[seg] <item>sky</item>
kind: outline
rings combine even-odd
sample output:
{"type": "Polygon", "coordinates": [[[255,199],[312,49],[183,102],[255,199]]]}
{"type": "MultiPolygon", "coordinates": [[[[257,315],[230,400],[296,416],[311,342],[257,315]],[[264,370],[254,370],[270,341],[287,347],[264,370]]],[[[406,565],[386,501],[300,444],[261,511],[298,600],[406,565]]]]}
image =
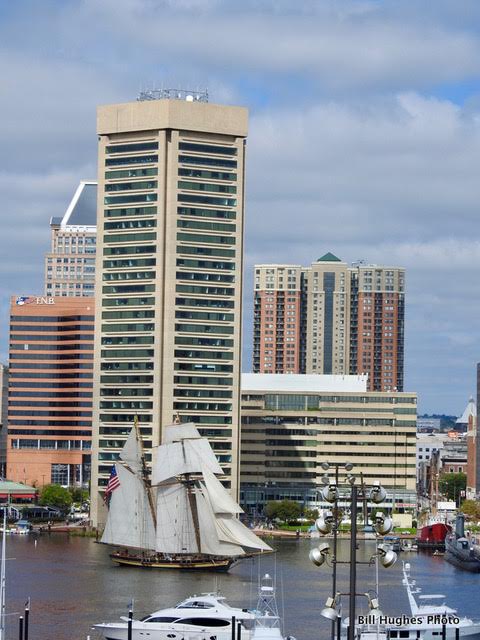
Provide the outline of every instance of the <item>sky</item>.
{"type": "Polygon", "coordinates": [[[211,103],[247,105],[251,113],[248,140],[243,371],[251,370],[253,264],[284,261],[306,266],[329,250],[347,262],[358,260],[407,268],[405,390],[419,392],[419,412],[460,414],[475,389],[476,362],[480,360],[480,217],[480,2],[476,0],[240,0],[20,0],[0,3],[0,213],[3,223],[0,238],[0,361],[8,361],[8,308],[10,295],[43,293],[43,258],[50,245],[49,217],[63,215],[80,179],[96,179],[96,105],[132,101],[144,88],[208,89],[211,103]]]}

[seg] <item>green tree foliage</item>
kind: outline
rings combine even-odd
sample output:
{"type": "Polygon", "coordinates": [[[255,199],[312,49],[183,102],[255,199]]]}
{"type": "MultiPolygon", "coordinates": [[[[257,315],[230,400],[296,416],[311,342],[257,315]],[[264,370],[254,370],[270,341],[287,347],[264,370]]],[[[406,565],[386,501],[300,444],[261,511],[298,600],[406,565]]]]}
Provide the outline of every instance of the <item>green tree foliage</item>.
{"type": "Polygon", "coordinates": [[[287,499],[280,501],[269,501],[266,505],[266,514],[269,519],[277,519],[283,522],[289,522],[297,520],[301,513],[301,506],[296,502],[287,499]]]}
{"type": "Polygon", "coordinates": [[[51,484],[43,487],[40,496],[40,505],[55,507],[64,511],[68,510],[73,503],[72,496],[69,490],[57,484],[51,484]]]}
{"type": "Polygon", "coordinates": [[[439,483],[440,492],[450,500],[459,502],[461,496],[461,492],[466,490],[466,473],[446,473],[441,476],[439,483]]]}
{"type": "Polygon", "coordinates": [[[82,503],[86,502],[89,498],[89,493],[87,489],[83,489],[76,487],[71,487],[70,486],[69,491],[71,493],[72,499],[74,503],[82,503]]]}
{"type": "Polygon", "coordinates": [[[460,510],[468,517],[475,519],[480,519],[480,503],[474,500],[464,500],[461,505],[460,510]]]}

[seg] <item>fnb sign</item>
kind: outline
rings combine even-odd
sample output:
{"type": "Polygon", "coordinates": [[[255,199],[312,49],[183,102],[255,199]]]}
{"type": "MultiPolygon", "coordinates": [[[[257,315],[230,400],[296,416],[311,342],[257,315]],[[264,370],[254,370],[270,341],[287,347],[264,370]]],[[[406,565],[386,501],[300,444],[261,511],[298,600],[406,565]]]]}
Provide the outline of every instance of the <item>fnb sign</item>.
{"type": "Polygon", "coordinates": [[[21,306],[34,303],[35,304],[54,304],[55,302],[54,297],[34,296],[18,296],[15,301],[16,305],[21,306]]]}

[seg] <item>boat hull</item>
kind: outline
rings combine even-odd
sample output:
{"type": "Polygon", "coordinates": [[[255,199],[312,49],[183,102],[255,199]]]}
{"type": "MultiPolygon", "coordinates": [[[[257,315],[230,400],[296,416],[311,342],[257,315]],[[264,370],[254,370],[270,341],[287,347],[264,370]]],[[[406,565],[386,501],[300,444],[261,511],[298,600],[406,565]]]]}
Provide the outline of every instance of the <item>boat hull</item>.
{"type": "Polygon", "coordinates": [[[194,558],[188,557],[168,557],[159,555],[151,556],[139,556],[118,552],[110,554],[110,558],[116,563],[121,566],[125,566],[149,569],[169,569],[187,571],[215,571],[224,572],[228,571],[232,564],[238,560],[237,558],[218,558],[211,556],[198,557],[194,558]]]}
{"type": "MultiPolygon", "coordinates": [[[[232,636],[231,627],[225,630],[216,628],[202,628],[186,630],[185,628],[175,628],[171,627],[162,629],[156,624],[147,625],[140,623],[134,623],[132,626],[132,640],[145,640],[145,636],[152,640],[170,640],[175,637],[178,640],[206,640],[214,637],[218,640],[231,640],[232,636]]],[[[101,633],[104,640],[128,640],[128,628],[126,624],[107,624],[103,625],[95,625],[94,629],[101,633]]],[[[242,628],[242,640],[251,640],[252,636],[251,632],[242,628]]]]}
{"type": "Polygon", "coordinates": [[[417,543],[419,548],[443,550],[445,547],[445,538],[452,530],[451,526],[445,523],[439,522],[428,524],[421,528],[417,537],[417,543]]]}

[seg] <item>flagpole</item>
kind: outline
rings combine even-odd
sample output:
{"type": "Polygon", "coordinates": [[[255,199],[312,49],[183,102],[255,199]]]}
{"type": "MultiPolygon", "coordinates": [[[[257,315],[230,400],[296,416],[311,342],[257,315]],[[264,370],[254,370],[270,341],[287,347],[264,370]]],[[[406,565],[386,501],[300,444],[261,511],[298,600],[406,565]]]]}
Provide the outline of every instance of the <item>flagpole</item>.
{"type": "Polygon", "coordinates": [[[1,561],[0,584],[0,640],[4,640],[5,636],[5,610],[6,596],[5,592],[6,582],[6,571],[5,573],[6,556],[6,508],[4,508],[3,521],[3,533],[2,542],[1,561]]]}

